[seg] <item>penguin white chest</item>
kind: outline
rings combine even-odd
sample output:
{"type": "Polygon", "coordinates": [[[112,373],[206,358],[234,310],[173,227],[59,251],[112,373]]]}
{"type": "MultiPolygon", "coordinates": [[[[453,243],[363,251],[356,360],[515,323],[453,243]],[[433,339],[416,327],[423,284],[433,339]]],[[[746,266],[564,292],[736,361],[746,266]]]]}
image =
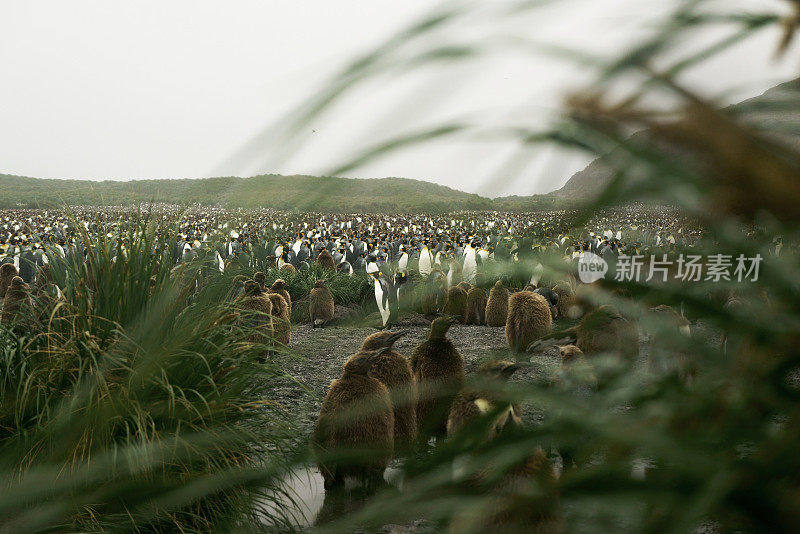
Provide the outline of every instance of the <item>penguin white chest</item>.
{"type": "Polygon", "coordinates": [[[464,262],[463,271],[463,279],[470,282],[473,282],[477,273],[477,269],[476,254],[474,249],[471,248],[466,251],[464,262]]]}
{"type": "Polygon", "coordinates": [[[385,298],[383,289],[379,280],[375,280],[374,283],[375,297],[376,301],[382,320],[384,327],[389,319],[390,311],[387,297],[385,298]]]}
{"type": "Polygon", "coordinates": [[[400,271],[407,271],[408,257],[407,253],[404,252],[399,259],[398,263],[398,267],[400,271]]]}
{"type": "Polygon", "coordinates": [[[429,275],[431,271],[431,257],[428,248],[424,247],[420,253],[419,266],[419,270],[420,274],[425,275],[429,275]]]}

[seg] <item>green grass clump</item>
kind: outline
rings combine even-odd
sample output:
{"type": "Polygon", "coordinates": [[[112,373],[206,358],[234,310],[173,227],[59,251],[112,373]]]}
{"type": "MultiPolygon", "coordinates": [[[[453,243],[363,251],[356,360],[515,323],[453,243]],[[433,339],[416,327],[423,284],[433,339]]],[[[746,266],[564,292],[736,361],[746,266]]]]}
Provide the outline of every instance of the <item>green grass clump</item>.
{"type": "Polygon", "coordinates": [[[265,347],[245,342],[251,329],[237,324],[235,310],[221,297],[222,275],[205,270],[199,261],[173,273],[151,252],[161,247],[143,220],[126,234],[124,257],[117,243],[85,239],[79,244],[91,248],[85,263],[81,254],[64,263],[64,272],[57,271],[64,300],[41,296],[36,303],[37,314],[24,314],[16,323],[0,329],[0,472],[4,482],[0,510],[4,530],[22,532],[42,530],[87,531],[111,530],[204,531],[262,522],[290,523],[278,508],[258,518],[258,502],[267,503],[282,491],[277,480],[286,465],[292,425],[269,396],[271,385],[285,378],[280,368],[263,359],[265,347]]]}

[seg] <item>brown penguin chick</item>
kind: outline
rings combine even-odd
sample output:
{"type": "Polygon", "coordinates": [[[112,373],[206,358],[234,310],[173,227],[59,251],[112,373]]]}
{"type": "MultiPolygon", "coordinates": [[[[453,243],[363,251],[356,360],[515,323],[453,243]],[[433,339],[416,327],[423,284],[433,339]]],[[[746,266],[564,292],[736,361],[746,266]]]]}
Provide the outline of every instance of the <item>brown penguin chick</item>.
{"type": "Polygon", "coordinates": [[[282,296],[278,293],[266,292],[265,297],[271,301],[273,321],[273,329],[275,340],[280,344],[289,345],[291,338],[291,318],[289,308],[282,296]]]}
{"type": "Polygon", "coordinates": [[[673,369],[677,371],[682,381],[689,382],[696,376],[696,367],[693,362],[692,355],[685,350],[680,350],[677,346],[681,338],[685,339],[691,337],[691,327],[689,321],[670,306],[661,304],[651,309],[657,322],[650,334],[650,350],[647,367],[649,373],[656,374],[673,369]]]}
{"type": "Polygon", "coordinates": [[[267,278],[265,273],[260,271],[254,273],[253,278],[254,281],[259,284],[260,288],[263,290],[266,288],[265,283],[266,285],[266,280],[267,278]]]}
{"type": "Polygon", "coordinates": [[[248,342],[255,343],[267,344],[271,342],[273,334],[272,309],[272,304],[270,300],[263,292],[259,284],[253,280],[248,280],[244,285],[244,296],[236,302],[236,306],[240,313],[239,325],[254,329],[246,338],[248,342]]]}
{"type": "Polygon", "coordinates": [[[270,292],[276,293],[282,296],[288,307],[289,315],[291,315],[292,303],[290,295],[287,289],[286,282],[282,279],[279,278],[274,282],[270,288],[270,292]]]}
{"type": "Polygon", "coordinates": [[[14,264],[10,263],[5,263],[0,266],[0,298],[6,297],[5,296],[8,288],[13,278],[19,274],[14,264]]]}
{"type": "Polygon", "coordinates": [[[385,385],[389,391],[392,402],[394,414],[394,446],[396,455],[399,451],[410,450],[417,437],[417,419],[416,415],[417,389],[409,362],[406,357],[393,350],[393,344],[407,333],[404,331],[398,332],[380,331],[367,337],[362,344],[359,353],[376,351],[384,347],[391,349],[374,358],[368,375],[375,378],[385,385]]]}
{"type": "Polygon", "coordinates": [[[428,277],[423,286],[423,294],[421,300],[421,312],[427,314],[434,314],[441,313],[446,303],[447,297],[447,281],[443,272],[435,268],[428,277]]]}
{"type": "Polygon", "coordinates": [[[589,356],[601,353],[612,353],[620,355],[629,360],[635,360],[639,353],[639,342],[638,323],[621,315],[617,309],[610,305],[603,305],[584,316],[576,327],[577,339],[576,344],[585,355],[589,356]]]}
{"type": "Polygon", "coordinates": [[[31,307],[32,303],[30,295],[30,286],[21,278],[15,275],[12,279],[7,289],[2,307],[2,311],[0,315],[0,324],[9,325],[17,319],[17,315],[26,307],[31,307]]]}
{"type": "Polygon", "coordinates": [[[467,292],[459,286],[455,286],[450,288],[447,292],[447,297],[443,313],[446,315],[456,316],[461,324],[466,324],[467,320],[467,292]]]}
{"type": "Polygon", "coordinates": [[[498,280],[490,291],[486,306],[485,314],[486,324],[493,327],[501,327],[506,325],[508,313],[509,291],[503,286],[502,281],[498,280]]]}
{"type": "Polygon", "coordinates": [[[333,257],[327,249],[323,249],[317,257],[315,262],[324,270],[335,270],[335,265],[333,257]]]}
{"type": "Polygon", "coordinates": [[[495,360],[482,364],[477,373],[477,383],[458,394],[452,403],[447,423],[447,435],[451,436],[455,434],[465,425],[476,418],[492,413],[505,406],[490,423],[487,429],[487,438],[492,439],[499,435],[506,426],[522,426],[522,411],[521,406],[517,404],[503,403],[497,391],[521,365],[509,361],[495,360]]]}
{"type": "Polygon", "coordinates": [[[565,388],[569,389],[582,388],[596,389],[597,381],[591,366],[584,356],[583,352],[576,345],[565,345],[559,347],[561,359],[561,365],[552,375],[550,381],[551,387],[565,388]]]}
{"type": "Polygon", "coordinates": [[[369,485],[381,481],[383,472],[393,457],[394,431],[394,418],[391,400],[388,389],[378,380],[369,376],[370,368],[377,357],[392,349],[385,347],[374,352],[360,352],[349,359],[345,365],[342,376],[332,383],[324,400],[312,437],[312,449],[317,459],[317,463],[324,480],[324,489],[330,489],[345,482],[347,477],[354,477],[369,485]]]}
{"type": "MultiPolygon", "coordinates": [[[[487,506],[474,506],[462,513],[457,514],[451,527],[451,532],[462,532],[538,534],[556,534],[564,531],[564,527],[556,474],[552,464],[542,449],[538,448],[524,461],[509,469],[501,480],[488,490],[490,502],[487,506]]],[[[490,466],[483,471],[488,474],[493,471],[490,466]]],[[[488,484],[479,479],[479,483],[488,484]]]]}
{"type": "Polygon", "coordinates": [[[467,324],[478,325],[482,325],[486,323],[485,315],[488,298],[486,291],[483,288],[475,286],[467,292],[467,324]]]}
{"type": "Polygon", "coordinates": [[[279,269],[279,273],[286,275],[293,274],[294,274],[298,271],[296,269],[292,264],[288,263],[284,263],[279,269]]]}
{"type": "Polygon", "coordinates": [[[576,316],[578,312],[574,308],[574,294],[570,285],[566,282],[560,282],[551,289],[558,295],[557,313],[559,317],[577,318],[576,316]]]}
{"type": "Polygon", "coordinates": [[[549,302],[542,296],[530,291],[519,291],[510,296],[508,307],[508,315],[505,330],[505,335],[511,351],[516,354],[524,352],[532,342],[549,333],[552,327],[552,317],[549,302]]]}
{"type": "Polygon", "coordinates": [[[321,327],[333,318],[335,309],[332,295],[326,284],[326,280],[321,279],[316,281],[313,289],[311,290],[309,298],[309,309],[312,328],[321,327]]]}
{"type": "Polygon", "coordinates": [[[450,315],[433,320],[427,340],[415,347],[410,358],[411,367],[417,383],[419,395],[417,407],[417,419],[420,437],[426,440],[430,436],[442,436],[446,434],[447,420],[452,402],[456,395],[463,388],[465,379],[465,360],[445,334],[456,319],[450,315]]]}

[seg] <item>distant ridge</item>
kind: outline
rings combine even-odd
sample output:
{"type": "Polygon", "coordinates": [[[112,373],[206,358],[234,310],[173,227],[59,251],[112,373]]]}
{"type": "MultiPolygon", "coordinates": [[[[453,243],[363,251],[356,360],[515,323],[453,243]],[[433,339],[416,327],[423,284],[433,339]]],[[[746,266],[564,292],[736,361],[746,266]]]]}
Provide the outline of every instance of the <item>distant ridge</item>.
{"type": "Polygon", "coordinates": [[[246,178],[228,177],[197,179],[110,181],[98,181],[42,179],[4,174],[0,174],[0,207],[33,207],[58,206],[65,202],[70,205],[104,205],[146,203],[153,201],[181,204],[221,205],[231,207],[333,212],[337,211],[360,212],[372,211],[399,212],[436,212],[462,209],[479,210],[491,209],[492,201],[483,197],[425,181],[402,178],[358,179],[331,177],[264,175],[246,178]]]}
{"type": "MultiPolygon", "coordinates": [[[[746,122],[769,133],[773,136],[796,145],[800,144],[800,78],[769,89],[761,95],[743,101],[727,108],[746,122]]],[[[582,170],[576,173],[559,189],[551,194],[559,197],[577,200],[592,198],[599,194],[610,182],[613,172],[609,165],[599,157],[582,170]]],[[[636,133],[632,137],[647,135],[646,131],[636,133]]]]}

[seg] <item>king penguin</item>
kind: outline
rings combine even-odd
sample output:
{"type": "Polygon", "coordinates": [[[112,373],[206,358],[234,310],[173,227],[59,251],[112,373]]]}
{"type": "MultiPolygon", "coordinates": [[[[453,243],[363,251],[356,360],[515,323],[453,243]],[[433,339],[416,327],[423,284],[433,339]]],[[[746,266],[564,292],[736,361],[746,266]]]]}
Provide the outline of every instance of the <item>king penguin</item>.
{"type": "Polygon", "coordinates": [[[397,319],[397,293],[390,278],[379,271],[376,273],[371,273],[374,279],[374,289],[376,302],[382,319],[383,328],[390,328],[397,319]]]}
{"type": "Polygon", "coordinates": [[[420,253],[419,262],[419,272],[424,276],[430,275],[432,268],[432,264],[431,255],[428,248],[427,243],[425,243],[420,253]]]}
{"type": "Polygon", "coordinates": [[[477,269],[476,250],[470,243],[465,249],[464,263],[462,271],[462,279],[471,283],[474,282],[477,274],[477,269]]]}

